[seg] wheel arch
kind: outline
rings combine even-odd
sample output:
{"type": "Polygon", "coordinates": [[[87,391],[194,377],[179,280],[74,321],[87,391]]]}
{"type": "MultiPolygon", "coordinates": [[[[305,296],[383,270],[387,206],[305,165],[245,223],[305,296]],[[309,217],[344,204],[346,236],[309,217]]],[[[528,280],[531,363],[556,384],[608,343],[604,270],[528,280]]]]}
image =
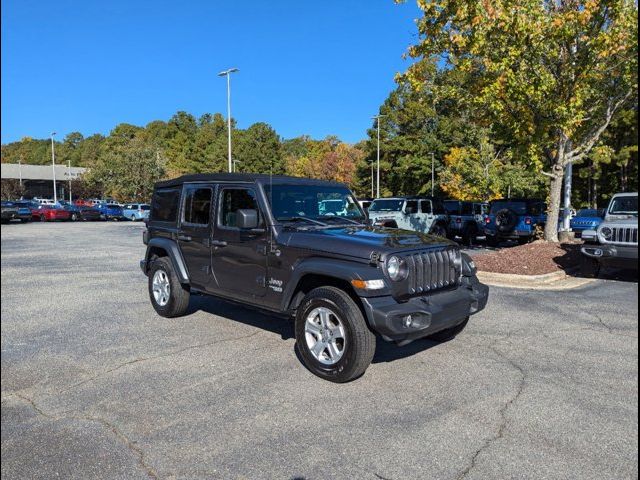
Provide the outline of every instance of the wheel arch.
{"type": "Polygon", "coordinates": [[[148,244],[145,258],[146,272],[148,272],[149,266],[153,259],[159,257],[169,257],[171,261],[177,276],[181,283],[185,284],[189,284],[189,276],[187,268],[177,243],[169,239],[163,238],[152,238],[148,244]]]}

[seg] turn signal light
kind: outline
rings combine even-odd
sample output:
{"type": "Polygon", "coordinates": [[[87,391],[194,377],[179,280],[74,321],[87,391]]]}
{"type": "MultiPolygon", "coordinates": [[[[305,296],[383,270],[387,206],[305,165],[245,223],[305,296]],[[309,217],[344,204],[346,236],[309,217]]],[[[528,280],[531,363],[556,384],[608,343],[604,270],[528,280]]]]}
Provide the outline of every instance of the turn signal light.
{"type": "Polygon", "coordinates": [[[486,217],[485,219],[485,223],[488,224],[492,221],[491,220],[490,217],[486,217]]]}
{"type": "Polygon", "coordinates": [[[532,221],[533,220],[529,217],[526,217],[525,220],[525,224],[527,225],[531,225],[532,221]]]}

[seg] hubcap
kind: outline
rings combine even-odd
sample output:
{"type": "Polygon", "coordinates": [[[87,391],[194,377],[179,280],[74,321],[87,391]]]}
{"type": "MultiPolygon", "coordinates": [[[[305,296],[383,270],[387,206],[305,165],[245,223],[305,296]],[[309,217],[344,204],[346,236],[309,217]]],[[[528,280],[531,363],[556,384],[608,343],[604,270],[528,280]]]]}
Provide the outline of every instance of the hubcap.
{"type": "Polygon", "coordinates": [[[305,337],[308,349],[314,357],[321,363],[325,365],[334,365],[340,360],[344,353],[346,342],[346,338],[344,326],[338,316],[331,309],[324,307],[317,307],[308,314],[305,324],[305,337]]]}
{"type": "Polygon", "coordinates": [[[157,270],[154,275],[152,281],[152,290],[154,298],[156,302],[160,307],[164,306],[168,303],[170,295],[170,284],[169,279],[167,273],[163,270],[157,270]]]}

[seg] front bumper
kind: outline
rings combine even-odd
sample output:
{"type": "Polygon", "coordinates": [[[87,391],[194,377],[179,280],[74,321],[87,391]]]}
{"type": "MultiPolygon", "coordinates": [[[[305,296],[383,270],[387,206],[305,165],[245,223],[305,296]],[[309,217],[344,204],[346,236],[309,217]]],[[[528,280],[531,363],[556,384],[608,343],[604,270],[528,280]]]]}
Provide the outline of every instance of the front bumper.
{"type": "Polygon", "coordinates": [[[476,277],[464,277],[461,285],[454,290],[442,291],[431,294],[413,298],[406,302],[400,304],[392,296],[361,298],[370,326],[386,340],[406,344],[413,340],[427,336],[452,327],[464,321],[467,317],[484,309],[487,303],[489,290],[488,286],[480,283],[476,277]]]}
{"type": "Polygon", "coordinates": [[[614,266],[619,266],[625,268],[638,268],[638,246],[628,246],[592,244],[586,244],[581,247],[581,253],[597,260],[602,264],[614,266]]]}

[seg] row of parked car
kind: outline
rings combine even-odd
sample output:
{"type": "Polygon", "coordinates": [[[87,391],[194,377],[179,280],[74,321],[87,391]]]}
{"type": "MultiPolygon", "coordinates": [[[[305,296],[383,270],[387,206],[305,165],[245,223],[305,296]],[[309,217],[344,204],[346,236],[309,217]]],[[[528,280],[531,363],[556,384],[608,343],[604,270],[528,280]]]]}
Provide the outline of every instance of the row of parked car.
{"type": "Polygon", "coordinates": [[[2,222],[7,223],[14,220],[22,222],[37,221],[79,221],[122,220],[141,221],[148,218],[150,208],[149,204],[135,203],[122,205],[114,202],[87,200],[79,200],[72,202],[61,200],[57,202],[47,199],[2,201],[2,222]]]}
{"type": "MultiPolygon", "coordinates": [[[[536,236],[536,230],[543,227],[546,222],[546,204],[543,200],[522,198],[497,200],[490,202],[480,202],[449,200],[441,200],[431,197],[396,197],[361,201],[361,206],[367,210],[371,222],[375,225],[406,229],[441,236],[460,241],[465,244],[471,244],[480,237],[485,237],[488,246],[497,246],[501,241],[512,240],[524,245],[536,236]]],[[[571,228],[579,238],[582,231],[596,229],[604,217],[604,210],[582,209],[572,213],[571,228]]]]}

